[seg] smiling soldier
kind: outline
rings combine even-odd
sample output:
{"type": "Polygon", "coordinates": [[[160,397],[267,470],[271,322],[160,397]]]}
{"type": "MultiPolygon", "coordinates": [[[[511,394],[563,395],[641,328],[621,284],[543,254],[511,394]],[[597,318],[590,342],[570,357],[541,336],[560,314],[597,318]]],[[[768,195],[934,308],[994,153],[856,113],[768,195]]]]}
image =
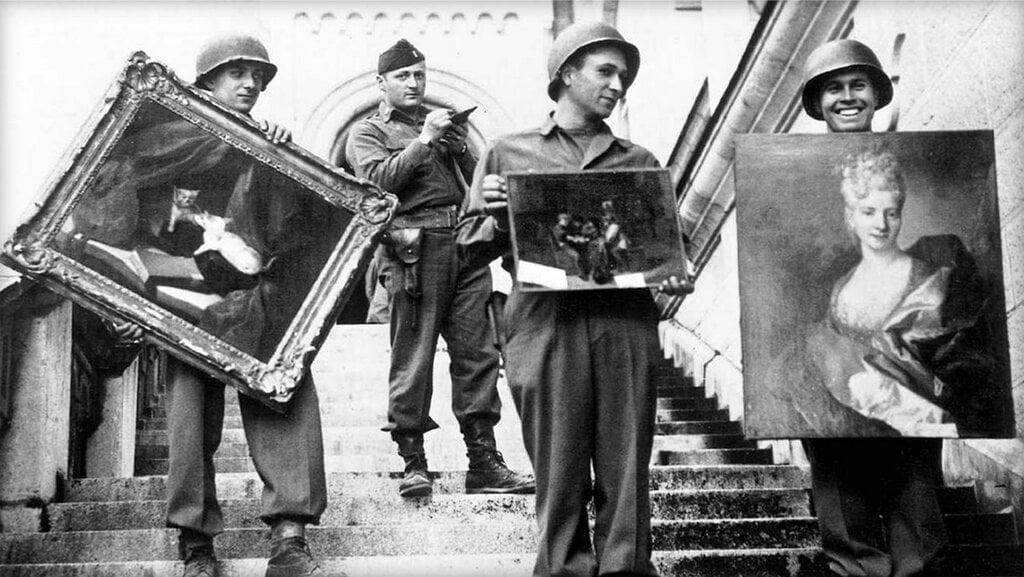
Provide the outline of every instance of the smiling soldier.
{"type": "MultiPolygon", "coordinates": [[[[649,459],[652,451],[656,392],[651,383],[651,367],[658,360],[657,311],[648,288],[604,291],[542,292],[512,291],[504,312],[507,319],[505,351],[509,382],[522,420],[524,442],[537,475],[537,515],[540,532],[534,577],[591,577],[595,575],[656,576],[652,562],[649,490],[649,459]],[[595,518],[592,546],[588,517],[588,504],[592,499],[595,518]]],[[[658,162],[651,152],[613,134],[605,122],[635,79],[640,61],[639,51],[614,28],[602,23],[578,23],[564,30],[555,41],[548,61],[548,94],[556,107],[540,127],[495,140],[484,154],[474,176],[467,216],[460,224],[459,242],[468,261],[486,261],[511,253],[505,172],[525,170],[550,171],[656,167],[658,162]]],[[[662,283],[661,290],[678,296],[694,289],[682,271],[662,283]]]]}

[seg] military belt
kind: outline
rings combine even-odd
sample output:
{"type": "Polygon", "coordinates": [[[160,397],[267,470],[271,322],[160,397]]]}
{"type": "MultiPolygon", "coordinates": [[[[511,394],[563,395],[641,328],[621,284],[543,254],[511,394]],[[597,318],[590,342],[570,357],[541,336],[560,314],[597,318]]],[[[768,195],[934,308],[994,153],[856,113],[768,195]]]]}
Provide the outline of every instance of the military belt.
{"type": "Polygon", "coordinates": [[[388,226],[392,229],[425,228],[454,228],[458,222],[458,208],[454,205],[431,207],[416,210],[410,213],[397,215],[388,226]]]}

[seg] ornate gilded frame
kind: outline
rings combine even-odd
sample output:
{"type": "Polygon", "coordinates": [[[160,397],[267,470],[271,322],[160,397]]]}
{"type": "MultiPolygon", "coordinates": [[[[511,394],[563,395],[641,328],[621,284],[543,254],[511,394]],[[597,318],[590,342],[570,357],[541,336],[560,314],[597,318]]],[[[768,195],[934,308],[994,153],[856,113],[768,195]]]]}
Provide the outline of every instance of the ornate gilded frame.
{"type": "Polygon", "coordinates": [[[176,76],[170,68],[140,52],[133,53],[54,172],[31,211],[4,246],[0,258],[6,264],[56,292],[109,319],[133,322],[144,329],[145,337],[176,356],[278,410],[283,411],[352,290],[363,282],[356,273],[371,256],[380,231],[392,216],[398,200],[367,181],[350,176],[294,144],[277,145],[266,138],[252,119],[234,112],[176,76]],[[144,295],[129,289],[58,248],[57,237],[101,168],[144,104],[151,111],[153,103],[209,133],[278,174],[285,176],[338,210],[348,223],[276,347],[264,362],[242,351],[144,295]]]}

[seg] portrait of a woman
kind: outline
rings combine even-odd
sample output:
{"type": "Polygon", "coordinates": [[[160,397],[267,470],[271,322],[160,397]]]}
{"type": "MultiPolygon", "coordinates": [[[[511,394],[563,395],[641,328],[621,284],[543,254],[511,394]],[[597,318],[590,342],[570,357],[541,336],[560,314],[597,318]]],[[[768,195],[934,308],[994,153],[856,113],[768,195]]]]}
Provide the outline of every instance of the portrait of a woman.
{"type": "Polygon", "coordinates": [[[842,405],[897,435],[943,437],[972,436],[983,430],[988,391],[994,391],[995,360],[985,352],[985,324],[980,320],[990,303],[988,287],[966,247],[956,235],[921,236],[910,247],[902,248],[900,238],[908,192],[896,156],[884,150],[873,148],[845,159],[841,168],[841,194],[845,226],[860,255],[859,261],[836,281],[830,292],[826,317],[810,329],[807,336],[807,356],[812,374],[829,395],[842,405]]]}

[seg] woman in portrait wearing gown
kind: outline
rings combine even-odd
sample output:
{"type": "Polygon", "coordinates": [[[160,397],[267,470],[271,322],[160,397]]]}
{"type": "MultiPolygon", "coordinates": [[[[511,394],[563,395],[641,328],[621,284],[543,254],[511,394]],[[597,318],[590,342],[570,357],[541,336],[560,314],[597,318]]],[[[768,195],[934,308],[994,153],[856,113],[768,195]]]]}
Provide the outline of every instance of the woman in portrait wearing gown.
{"type": "Polygon", "coordinates": [[[956,235],[924,236],[904,251],[898,244],[907,192],[896,158],[889,152],[869,151],[848,159],[842,169],[841,193],[845,204],[845,223],[860,251],[860,261],[833,285],[826,318],[811,330],[807,338],[808,358],[828,393],[842,405],[902,436],[956,437],[985,427],[976,409],[985,391],[997,390],[988,382],[994,373],[992,357],[984,353],[984,341],[977,333],[989,294],[970,254],[956,235]]]}

